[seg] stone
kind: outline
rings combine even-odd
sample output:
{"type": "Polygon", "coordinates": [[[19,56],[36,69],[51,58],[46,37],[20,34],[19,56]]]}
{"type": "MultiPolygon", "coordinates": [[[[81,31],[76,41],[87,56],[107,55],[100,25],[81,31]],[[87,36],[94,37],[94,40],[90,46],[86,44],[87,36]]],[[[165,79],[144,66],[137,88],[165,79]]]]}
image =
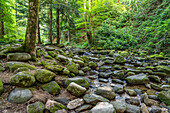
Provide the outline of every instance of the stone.
{"type": "Polygon", "coordinates": [[[43,69],[40,69],[36,70],[35,74],[34,74],[36,79],[40,82],[43,83],[49,82],[53,80],[52,79],[56,76],[56,74],[48,70],[43,69]]]}
{"type": "Polygon", "coordinates": [[[79,74],[80,76],[84,76],[85,73],[81,70],[79,70],[79,74]]]}
{"type": "Polygon", "coordinates": [[[105,83],[109,82],[108,79],[100,78],[99,77],[99,82],[105,82],[105,83]]]}
{"type": "Polygon", "coordinates": [[[117,93],[123,93],[124,91],[124,86],[120,84],[111,84],[111,86],[112,86],[114,91],[117,93]]]}
{"type": "Polygon", "coordinates": [[[76,108],[84,104],[84,100],[79,98],[75,99],[71,101],[68,103],[67,108],[71,110],[76,108]]]}
{"type": "Polygon", "coordinates": [[[0,95],[2,94],[4,87],[3,89],[3,84],[0,78],[0,95]]]}
{"type": "Polygon", "coordinates": [[[123,101],[113,101],[115,102],[111,102],[111,103],[115,109],[116,111],[116,113],[124,113],[126,110],[126,103],[123,101]]]}
{"type": "Polygon", "coordinates": [[[125,105],[127,106],[126,113],[142,113],[140,112],[141,108],[135,105],[127,104],[125,105]]]}
{"type": "Polygon", "coordinates": [[[148,79],[147,75],[142,73],[143,74],[139,74],[132,76],[130,76],[126,78],[127,82],[132,85],[142,84],[146,84],[149,83],[149,79],[148,79]]]}
{"type": "Polygon", "coordinates": [[[76,77],[72,78],[68,78],[66,79],[64,84],[66,88],[71,82],[73,82],[83,87],[88,88],[89,88],[90,84],[90,82],[84,77],[76,77]]]}
{"type": "Polygon", "coordinates": [[[45,109],[45,105],[41,102],[35,102],[37,103],[29,104],[27,107],[27,112],[30,113],[43,113],[45,109]]]}
{"type": "Polygon", "coordinates": [[[49,55],[44,55],[44,58],[53,60],[53,57],[49,55]]]}
{"type": "Polygon", "coordinates": [[[126,89],[127,94],[129,94],[131,96],[136,96],[138,94],[132,89],[126,89]]]}
{"type": "Polygon", "coordinates": [[[115,109],[114,109],[113,105],[107,102],[99,102],[98,104],[89,111],[89,113],[116,113],[115,109]]]}
{"type": "Polygon", "coordinates": [[[126,51],[120,51],[120,53],[119,54],[124,57],[126,57],[130,54],[126,51]]]}
{"type": "Polygon", "coordinates": [[[79,66],[74,63],[75,62],[71,62],[66,66],[69,71],[75,74],[78,74],[79,72],[79,66]]]}
{"type": "Polygon", "coordinates": [[[80,56],[81,60],[82,58],[84,62],[87,63],[89,62],[89,57],[87,56],[80,56]]]}
{"type": "Polygon", "coordinates": [[[157,106],[151,106],[151,108],[150,113],[161,113],[161,108],[157,106]]]}
{"type": "Polygon", "coordinates": [[[119,79],[112,79],[112,82],[123,84],[125,83],[119,79]]]}
{"type": "Polygon", "coordinates": [[[88,72],[90,70],[88,66],[84,67],[82,69],[83,72],[88,72]]]}
{"type": "Polygon", "coordinates": [[[24,71],[29,71],[31,70],[26,67],[22,67],[18,68],[13,72],[16,73],[24,71]]]}
{"type": "Polygon", "coordinates": [[[126,97],[125,99],[126,103],[135,105],[139,106],[140,104],[140,102],[138,98],[136,97],[126,97]]]}
{"type": "Polygon", "coordinates": [[[59,55],[54,58],[58,60],[58,61],[68,63],[69,61],[69,60],[66,56],[62,55],[59,54],[59,55]]]}
{"type": "Polygon", "coordinates": [[[89,63],[89,67],[93,69],[96,69],[97,68],[97,64],[91,61],[89,63]]]}
{"type": "Polygon", "coordinates": [[[70,71],[66,68],[65,67],[62,73],[62,74],[67,75],[71,74],[70,73],[70,71]]]}
{"type": "Polygon", "coordinates": [[[123,71],[115,71],[112,76],[112,78],[115,78],[123,80],[125,79],[125,75],[123,71]]]}
{"type": "Polygon", "coordinates": [[[55,111],[55,113],[69,113],[64,109],[59,110],[55,111]]]}
{"type": "Polygon", "coordinates": [[[54,72],[62,72],[64,68],[63,66],[59,65],[46,65],[46,68],[51,71],[54,72]]]}
{"type": "Polygon", "coordinates": [[[83,95],[86,91],[86,88],[83,87],[73,82],[71,82],[67,88],[67,91],[73,95],[77,97],[79,97],[83,95]]]}
{"type": "Polygon", "coordinates": [[[6,71],[5,70],[5,69],[1,64],[0,66],[0,72],[6,71]]]}
{"type": "Polygon", "coordinates": [[[84,62],[80,60],[74,59],[72,61],[77,64],[79,64],[82,68],[84,66],[84,62]]]}
{"type": "Polygon", "coordinates": [[[160,100],[168,105],[170,105],[170,90],[168,91],[162,91],[158,93],[158,97],[160,100]]]}
{"type": "Polygon", "coordinates": [[[144,104],[142,104],[141,107],[141,112],[144,113],[149,113],[149,111],[146,105],[144,104]]]}
{"type": "Polygon", "coordinates": [[[112,72],[100,72],[99,75],[99,77],[104,78],[109,78],[110,76],[111,74],[112,76],[112,72]]]}
{"type": "Polygon", "coordinates": [[[52,100],[48,99],[45,105],[45,108],[51,112],[49,113],[56,113],[56,111],[64,109],[67,110],[67,107],[60,103],[52,100]]]}
{"type": "Polygon", "coordinates": [[[163,89],[164,88],[160,88],[162,87],[158,85],[153,83],[150,83],[152,88],[158,91],[162,91],[163,89]]]}
{"type": "Polygon", "coordinates": [[[48,51],[48,54],[52,57],[54,58],[58,55],[52,51],[48,51]]]}
{"type": "Polygon", "coordinates": [[[58,97],[54,98],[54,100],[64,105],[67,105],[70,101],[71,100],[61,97],[58,97]]]}
{"type": "Polygon", "coordinates": [[[10,79],[10,83],[13,85],[15,85],[23,87],[23,86],[26,87],[32,86],[35,82],[36,81],[34,75],[32,73],[25,71],[21,72],[20,72],[16,74],[10,79]]]}
{"type": "Polygon", "coordinates": [[[162,85],[161,88],[167,91],[170,90],[170,85],[162,85]]]}
{"type": "Polygon", "coordinates": [[[79,107],[76,109],[74,110],[79,113],[79,112],[91,109],[93,106],[89,104],[84,104],[86,105],[83,105],[79,107]]]}
{"type": "Polygon", "coordinates": [[[54,47],[50,46],[45,46],[45,49],[48,51],[54,51],[56,49],[54,47]]]}
{"type": "Polygon", "coordinates": [[[7,60],[10,61],[27,61],[31,59],[31,55],[27,53],[9,53],[7,56],[7,60]]]}
{"type": "Polygon", "coordinates": [[[102,87],[98,87],[95,92],[97,95],[100,95],[108,99],[114,99],[115,97],[115,93],[113,89],[113,88],[106,86],[102,87]]]}
{"type": "Polygon", "coordinates": [[[9,94],[8,99],[9,102],[18,104],[22,104],[26,102],[32,97],[32,93],[29,89],[15,88],[16,89],[12,90],[13,91],[9,94]]]}
{"type": "Polygon", "coordinates": [[[51,82],[41,85],[41,88],[45,91],[46,91],[51,94],[54,95],[56,95],[60,93],[61,89],[59,85],[54,81],[51,81],[51,82]]]}
{"type": "Polygon", "coordinates": [[[124,64],[126,62],[123,56],[116,56],[114,60],[114,63],[120,64],[124,64]]]}
{"type": "Polygon", "coordinates": [[[153,106],[151,105],[158,106],[159,102],[158,104],[158,101],[151,99],[149,99],[147,94],[145,93],[140,96],[143,98],[144,103],[148,106],[153,106]]]}
{"type": "Polygon", "coordinates": [[[170,72],[170,67],[166,66],[157,66],[156,69],[157,67],[157,71],[163,72],[167,74],[169,74],[170,72]]]}
{"type": "Polygon", "coordinates": [[[83,98],[85,102],[90,104],[95,105],[99,102],[109,102],[109,100],[99,95],[93,94],[86,94],[83,98]]]}
{"type": "Polygon", "coordinates": [[[119,65],[115,65],[111,68],[117,70],[121,70],[123,68],[119,65]]]}
{"type": "Polygon", "coordinates": [[[160,83],[161,81],[162,80],[158,77],[160,76],[153,75],[149,75],[148,77],[150,80],[151,81],[160,83]]]}

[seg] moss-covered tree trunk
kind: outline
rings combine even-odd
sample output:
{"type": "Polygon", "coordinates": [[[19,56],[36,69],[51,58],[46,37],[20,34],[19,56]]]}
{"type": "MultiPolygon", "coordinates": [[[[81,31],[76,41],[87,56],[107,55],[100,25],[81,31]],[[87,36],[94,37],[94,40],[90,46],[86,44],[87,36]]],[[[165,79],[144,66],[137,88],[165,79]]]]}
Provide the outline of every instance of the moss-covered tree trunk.
{"type": "Polygon", "coordinates": [[[59,9],[56,10],[57,14],[55,15],[57,15],[56,19],[57,29],[57,44],[61,43],[60,42],[60,38],[59,27],[59,9]]]}
{"type": "Polygon", "coordinates": [[[41,42],[40,29],[40,23],[38,19],[38,44],[43,44],[41,42]]]}
{"type": "Polygon", "coordinates": [[[32,57],[32,59],[35,59],[36,57],[36,47],[37,31],[38,25],[39,5],[39,0],[29,0],[29,10],[28,10],[29,12],[27,24],[27,28],[25,38],[25,42],[23,47],[24,51],[30,53],[30,54],[32,57]]]}
{"type": "Polygon", "coordinates": [[[53,37],[52,36],[52,13],[53,15],[52,10],[52,0],[50,0],[50,5],[51,3],[50,10],[50,26],[49,33],[50,43],[52,44],[53,37]]]}

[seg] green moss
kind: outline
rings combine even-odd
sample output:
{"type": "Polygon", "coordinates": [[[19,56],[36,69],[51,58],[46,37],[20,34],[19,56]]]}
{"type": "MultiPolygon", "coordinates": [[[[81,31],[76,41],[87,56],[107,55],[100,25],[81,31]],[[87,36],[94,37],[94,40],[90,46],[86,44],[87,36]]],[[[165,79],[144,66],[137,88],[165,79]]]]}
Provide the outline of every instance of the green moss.
{"type": "Polygon", "coordinates": [[[48,51],[48,54],[52,57],[54,58],[58,55],[52,51],[48,51]]]}
{"type": "Polygon", "coordinates": [[[36,56],[39,58],[41,57],[41,53],[40,50],[37,50],[36,56]]]}
{"type": "Polygon", "coordinates": [[[166,66],[158,66],[156,67],[158,72],[159,71],[169,74],[170,74],[170,67],[166,66]]]}
{"type": "Polygon", "coordinates": [[[80,56],[81,60],[82,58],[84,62],[87,63],[89,62],[89,57],[87,56],[80,56]]]}
{"type": "Polygon", "coordinates": [[[78,68],[79,68],[77,64],[76,66],[76,64],[72,62],[70,63],[66,66],[69,71],[75,74],[78,74],[79,72],[78,68]]]}
{"type": "Polygon", "coordinates": [[[89,67],[93,69],[96,69],[97,68],[97,64],[91,61],[90,63],[89,61],[89,67]]]}
{"type": "Polygon", "coordinates": [[[72,82],[73,82],[77,84],[82,86],[83,87],[88,88],[90,85],[88,81],[84,78],[68,78],[65,82],[65,86],[67,86],[72,82]]]}
{"type": "Polygon", "coordinates": [[[167,103],[165,104],[170,105],[170,90],[168,91],[162,91],[158,93],[158,97],[161,101],[167,103]]]}
{"type": "Polygon", "coordinates": [[[8,68],[10,68],[10,72],[11,70],[12,72],[17,69],[23,67],[25,67],[32,70],[35,70],[37,68],[35,66],[28,64],[21,63],[19,64],[14,64],[8,68]]]}
{"type": "Polygon", "coordinates": [[[154,58],[163,59],[165,57],[163,55],[159,54],[153,54],[155,55],[150,55],[150,58],[154,58]]]}
{"type": "Polygon", "coordinates": [[[67,111],[67,107],[60,103],[56,102],[55,101],[54,106],[51,106],[50,111],[51,113],[55,113],[57,110],[66,109],[67,111]]]}
{"type": "Polygon", "coordinates": [[[3,84],[0,78],[0,96],[2,94],[3,90],[3,84]]]}
{"type": "Polygon", "coordinates": [[[114,62],[120,64],[124,64],[126,62],[124,58],[125,57],[120,56],[116,56],[116,59],[115,57],[114,62]]]}
{"type": "Polygon", "coordinates": [[[55,72],[62,72],[64,68],[63,66],[59,65],[46,65],[46,67],[47,69],[52,71],[55,72]]]}
{"type": "Polygon", "coordinates": [[[15,73],[24,71],[28,71],[30,70],[26,67],[21,67],[17,69],[13,72],[15,73]]]}
{"type": "Polygon", "coordinates": [[[38,102],[28,105],[27,110],[28,108],[28,113],[43,113],[45,109],[45,105],[41,102],[38,102]]]}
{"type": "Polygon", "coordinates": [[[60,93],[61,89],[59,85],[54,81],[51,82],[46,84],[44,84],[40,87],[45,91],[46,91],[51,94],[54,95],[56,95],[60,93]]]}
{"type": "Polygon", "coordinates": [[[53,59],[54,58],[49,55],[44,55],[44,59],[45,58],[53,60],[53,59]]]}

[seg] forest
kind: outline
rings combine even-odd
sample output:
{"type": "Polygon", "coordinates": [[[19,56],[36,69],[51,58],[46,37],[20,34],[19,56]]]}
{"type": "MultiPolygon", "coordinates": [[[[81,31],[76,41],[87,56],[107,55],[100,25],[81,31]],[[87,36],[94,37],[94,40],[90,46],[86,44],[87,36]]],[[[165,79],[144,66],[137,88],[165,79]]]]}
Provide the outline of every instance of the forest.
{"type": "Polygon", "coordinates": [[[170,0],[0,0],[0,113],[170,113],[170,0]]]}

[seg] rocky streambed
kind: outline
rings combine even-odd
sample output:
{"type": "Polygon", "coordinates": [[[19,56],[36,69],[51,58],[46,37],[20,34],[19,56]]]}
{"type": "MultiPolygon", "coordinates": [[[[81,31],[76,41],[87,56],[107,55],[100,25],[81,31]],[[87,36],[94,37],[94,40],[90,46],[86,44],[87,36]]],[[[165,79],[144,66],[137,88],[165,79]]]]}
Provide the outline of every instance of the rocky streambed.
{"type": "MultiPolygon", "coordinates": [[[[0,112],[5,113],[57,113],[170,113],[170,58],[166,56],[162,53],[151,55],[146,51],[138,50],[114,51],[116,50],[101,50],[100,48],[97,50],[85,50],[71,47],[43,46],[37,46],[37,62],[30,61],[31,56],[26,53],[4,53],[4,50],[11,45],[8,45],[1,47],[0,58],[1,63],[0,66],[0,95],[1,93],[0,102],[0,112]]],[[[17,47],[20,45],[12,45],[13,47],[17,47]]]]}

